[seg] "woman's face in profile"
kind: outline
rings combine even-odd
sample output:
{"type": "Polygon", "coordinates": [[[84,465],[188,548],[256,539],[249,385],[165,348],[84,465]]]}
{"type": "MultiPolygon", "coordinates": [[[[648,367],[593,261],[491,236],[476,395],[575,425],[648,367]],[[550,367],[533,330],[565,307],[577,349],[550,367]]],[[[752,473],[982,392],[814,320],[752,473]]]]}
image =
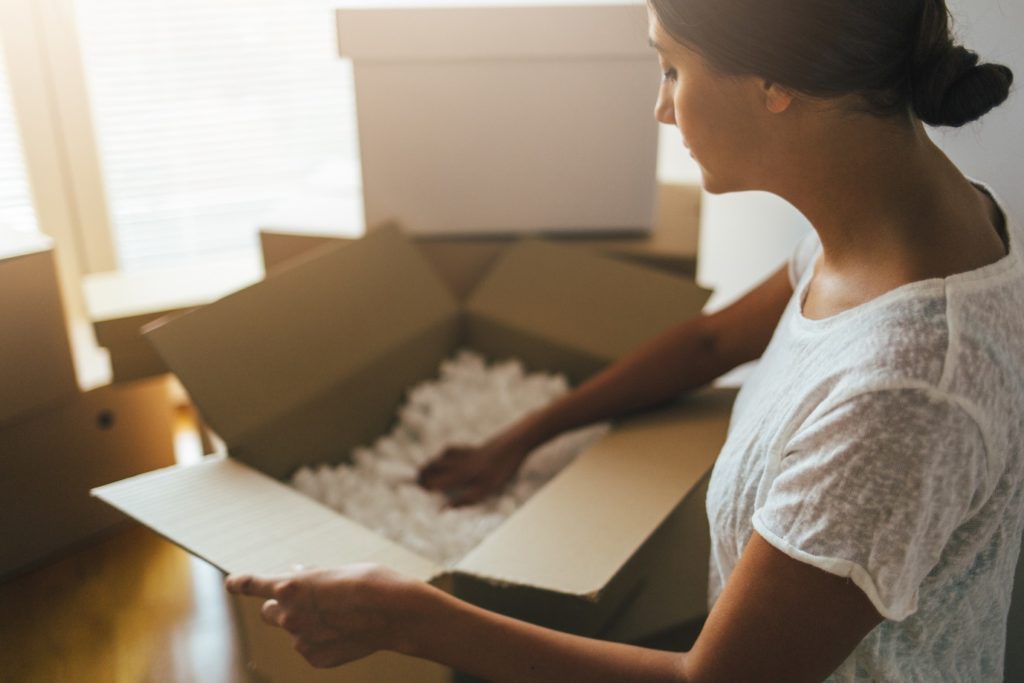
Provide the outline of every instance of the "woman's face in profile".
{"type": "Polygon", "coordinates": [[[655,117],[660,123],[676,126],[682,135],[682,142],[701,169],[705,189],[713,194],[759,188],[757,179],[763,171],[764,155],[760,153],[768,122],[758,79],[754,77],[734,77],[722,74],[711,68],[700,54],[674,40],[663,28],[653,12],[649,11],[649,38],[658,55],[662,78],[655,108],[655,117]]]}

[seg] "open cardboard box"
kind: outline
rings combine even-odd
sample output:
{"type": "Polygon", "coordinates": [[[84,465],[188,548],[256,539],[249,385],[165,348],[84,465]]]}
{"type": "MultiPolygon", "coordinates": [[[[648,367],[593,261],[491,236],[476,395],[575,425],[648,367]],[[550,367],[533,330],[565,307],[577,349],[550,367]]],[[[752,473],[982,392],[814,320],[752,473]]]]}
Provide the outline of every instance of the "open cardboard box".
{"type": "MultiPolygon", "coordinates": [[[[435,374],[439,361],[464,346],[493,358],[518,357],[532,370],[561,371],[576,383],[666,327],[699,311],[708,293],[686,280],[578,249],[527,241],[508,248],[463,305],[459,305],[418,250],[395,229],[380,229],[351,244],[319,249],[248,289],[148,330],[147,334],[229,448],[229,457],[163,470],[99,488],[93,493],[227,572],[281,572],[298,563],[322,567],[371,560],[435,584],[477,604],[555,628],[624,640],[636,639],[697,616],[705,610],[707,535],[703,498],[707,475],[725,436],[733,394],[717,391],[696,395],[671,408],[624,422],[587,450],[453,568],[440,567],[351,522],[278,481],[302,465],[341,461],[355,445],[367,443],[389,428],[405,389],[435,374]]],[[[331,672],[314,672],[291,651],[287,635],[259,624],[256,601],[244,601],[242,628],[253,667],[273,681],[448,680],[444,668],[385,652],[331,672]]]]}

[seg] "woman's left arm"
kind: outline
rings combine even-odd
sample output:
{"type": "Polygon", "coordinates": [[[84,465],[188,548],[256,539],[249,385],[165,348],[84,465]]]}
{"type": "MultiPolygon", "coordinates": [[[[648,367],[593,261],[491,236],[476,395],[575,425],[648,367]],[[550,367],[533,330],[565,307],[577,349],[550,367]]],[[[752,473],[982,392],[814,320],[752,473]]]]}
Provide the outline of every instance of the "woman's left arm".
{"type": "Polygon", "coordinates": [[[470,605],[428,585],[370,565],[355,565],[335,570],[309,570],[276,577],[229,576],[227,583],[229,591],[264,598],[263,619],[292,633],[297,651],[316,667],[336,666],[380,650],[391,650],[432,660],[494,682],[637,681],[709,682],[714,681],[820,681],[841,664],[858,643],[882,618],[861,590],[849,581],[788,557],[755,533],[692,650],[687,653],[665,652],[573,636],[522,622],[470,605]]]}

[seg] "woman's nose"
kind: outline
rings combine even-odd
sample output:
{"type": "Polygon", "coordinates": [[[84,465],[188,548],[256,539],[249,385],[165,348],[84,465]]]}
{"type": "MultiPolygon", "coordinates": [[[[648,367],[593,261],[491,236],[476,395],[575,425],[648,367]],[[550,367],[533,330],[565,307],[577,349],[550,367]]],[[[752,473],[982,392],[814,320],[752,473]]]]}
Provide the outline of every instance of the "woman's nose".
{"type": "Polygon", "coordinates": [[[662,90],[658,96],[654,110],[655,119],[662,124],[675,125],[674,106],[672,98],[667,96],[662,90]]]}

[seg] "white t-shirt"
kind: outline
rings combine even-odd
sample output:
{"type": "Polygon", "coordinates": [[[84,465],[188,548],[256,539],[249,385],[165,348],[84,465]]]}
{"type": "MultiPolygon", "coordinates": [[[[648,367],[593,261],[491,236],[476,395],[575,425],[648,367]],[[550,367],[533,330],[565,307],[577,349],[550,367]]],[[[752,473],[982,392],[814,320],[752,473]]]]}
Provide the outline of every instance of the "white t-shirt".
{"type": "Polygon", "coordinates": [[[803,317],[802,306],[821,246],[814,232],[800,244],[789,267],[795,292],[765,353],[738,395],[727,441],[711,475],[707,503],[712,539],[709,599],[715,602],[754,530],[787,555],[855,582],[885,618],[827,681],[976,681],[1002,681],[1006,622],[1024,522],[1024,265],[1019,228],[1007,219],[1009,254],[997,262],[970,272],[907,284],[864,304],[819,321],[803,317]]]}

